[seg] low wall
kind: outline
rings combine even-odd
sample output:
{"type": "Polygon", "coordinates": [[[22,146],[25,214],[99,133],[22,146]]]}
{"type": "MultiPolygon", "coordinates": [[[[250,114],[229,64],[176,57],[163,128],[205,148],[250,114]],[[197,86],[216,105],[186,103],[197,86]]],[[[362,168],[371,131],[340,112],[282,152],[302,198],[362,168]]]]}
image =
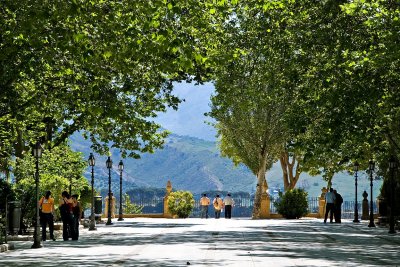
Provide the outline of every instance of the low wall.
{"type": "Polygon", "coordinates": [[[123,214],[123,218],[144,218],[142,217],[149,218],[165,218],[164,214],[160,213],[156,213],[154,214],[123,214]]]}

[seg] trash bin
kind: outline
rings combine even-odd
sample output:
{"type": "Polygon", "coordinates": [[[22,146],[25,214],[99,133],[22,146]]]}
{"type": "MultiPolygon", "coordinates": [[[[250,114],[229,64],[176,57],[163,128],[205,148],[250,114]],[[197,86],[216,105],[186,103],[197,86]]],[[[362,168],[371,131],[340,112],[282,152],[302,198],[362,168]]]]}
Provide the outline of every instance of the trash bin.
{"type": "Polygon", "coordinates": [[[102,211],[102,196],[95,196],[94,199],[94,208],[95,218],[97,221],[100,217],[101,219],[102,211]]]}
{"type": "Polygon", "coordinates": [[[12,201],[8,202],[8,226],[10,234],[13,235],[18,234],[20,228],[21,208],[21,202],[19,201],[12,201]]]}

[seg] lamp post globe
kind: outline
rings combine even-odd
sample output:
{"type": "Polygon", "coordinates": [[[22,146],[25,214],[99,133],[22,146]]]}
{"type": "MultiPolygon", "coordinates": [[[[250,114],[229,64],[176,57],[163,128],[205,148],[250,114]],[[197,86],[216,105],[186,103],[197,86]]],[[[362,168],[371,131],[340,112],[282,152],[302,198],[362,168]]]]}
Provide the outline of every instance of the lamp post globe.
{"type": "Polygon", "coordinates": [[[34,242],[31,248],[41,248],[42,246],[41,242],[40,229],[39,220],[40,222],[39,213],[39,159],[42,155],[43,149],[40,142],[39,141],[34,145],[33,150],[33,156],[34,156],[36,160],[35,164],[36,166],[35,179],[35,187],[36,191],[35,194],[36,208],[35,219],[34,238],[33,236],[34,242]]]}
{"type": "Polygon", "coordinates": [[[357,180],[358,176],[357,176],[359,168],[359,163],[356,161],[354,164],[353,169],[355,173],[355,196],[354,213],[354,218],[353,222],[355,223],[359,223],[360,222],[358,218],[358,210],[357,191],[357,187],[358,183],[357,180]]]}
{"type": "Polygon", "coordinates": [[[109,179],[108,184],[109,182],[108,202],[108,210],[107,214],[108,219],[106,225],[112,225],[111,216],[111,204],[112,200],[111,189],[111,177],[112,161],[110,157],[111,156],[109,156],[106,162],[106,166],[109,172],[109,179]]]}
{"type": "Polygon", "coordinates": [[[90,217],[89,230],[96,230],[95,220],[94,209],[94,174],[95,158],[92,152],[90,155],[88,159],[88,165],[91,166],[91,213],[90,217]]]}
{"type": "Polygon", "coordinates": [[[394,207],[395,203],[394,199],[395,191],[395,183],[394,185],[395,176],[398,166],[397,161],[394,156],[391,156],[389,160],[390,180],[390,189],[391,187],[390,194],[390,208],[389,227],[389,231],[388,233],[392,234],[396,233],[395,227],[394,216],[394,207]]]}
{"type": "Polygon", "coordinates": [[[123,161],[121,159],[118,166],[118,168],[120,172],[120,201],[119,212],[119,216],[118,221],[122,221],[124,220],[123,217],[122,200],[122,174],[124,167],[123,161]]]}
{"type": "Polygon", "coordinates": [[[368,227],[376,227],[374,221],[373,203],[373,174],[375,167],[375,162],[371,160],[370,162],[369,160],[369,165],[370,183],[370,219],[369,217],[370,221],[368,227]]]}

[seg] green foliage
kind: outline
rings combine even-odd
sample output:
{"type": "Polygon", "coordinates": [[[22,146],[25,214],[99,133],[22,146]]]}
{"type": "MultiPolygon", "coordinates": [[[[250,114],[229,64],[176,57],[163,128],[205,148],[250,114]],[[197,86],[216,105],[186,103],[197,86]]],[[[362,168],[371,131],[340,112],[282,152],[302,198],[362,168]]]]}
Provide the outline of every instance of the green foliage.
{"type": "Polygon", "coordinates": [[[191,213],[194,207],[195,201],[191,192],[187,191],[178,191],[170,193],[168,200],[168,208],[172,215],[176,215],[180,218],[187,218],[191,213]]]}
{"type": "MultiPolygon", "coordinates": [[[[79,198],[79,200],[84,210],[91,207],[91,198],[92,194],[90,185],[89,184],[85,184],[80,191],[79,198]]],[[[94,196],[96,196],[96,192],[94,190],[94,196]]],[[[83,177],[82,179],[85,180],[87,179],[83,177]]]]}
{"type": "Polygon", "coordinates": [[[131,202],[130,198],[128,194],[124,194],[123,196],[124,206],[124,213],[127,214],[141,214],[143,209],[143,206],[135,205],[137,204],[131,203],[131,202]]]}
{"type": "Polygon", "coordinates": [[[1,212],[4,212],[5,210],[6,197],[9,200],[7,201],[11,201],[15,200],[16,195],[13,188],[13,185],[2,179],[0,179],[0,208],[1,212]]]}
{"type": "Polygon", "coordinates": [[[40,138],[47,148],[53,148],[64,142],[73,132],[80,131],[92,142],[92,149],[102,154],[106,153],[110,146],[120,149],[123,156],[139,157],[140,152],[151,152],[162,145],[167,132],[151,120],[159,112],[165,112],[168,107],[175,109],[181,101],[172,94],[172,81],[200,81],[208,76],[209,62],[206,51],[211,44],[208,38],[215,28],[210,22],[217,15],[207,12],[213,8],[213,3],[194,0],[169,2],[162,0],[149,1],[113,0],[104,2],[83,0],[72,4],[60,1],[55,3],[40,0],[33,5],[30,1],[22,0],[17,3],[7,0],[2,2],[0,11],[1,39],[1,51],[0,64],[6,71],[0,72],[0,125],[0,136],[4,127],[11,130],[4,143],[4,153],[10,153],[13,145],[16,157],[22,157],[25,152],[30,150],[29,145],[40,138]]]}
{"type": "Polygon", "coordinates": [[[274,203],[275,207],[277,208],[277,212],[287,219],[297,219],[307,215],[308,211],[308,201],[307,199],[308,193],[303,190],[304,189],[299,189],[295,188],[287,191],[284,194],[280,193],[280,200],[274,203]]]}
{"type": "MultiPolygon", "coordinates": [[[[90,195],[88,198],[89,186],[87,179],[83,175],[84,171],[87,167],[86,162],[81,153],[72,151],[69,147],[64,145],[53,149],[52,151],[45,150],[42,156],[39,160],[39,197],[43,196],[47,190],[52,191],[52,195],[55,200],[55,206],[57,210],[62,191],[68,191],[71,182],[72,193],[81,195],[82,205],[87,206],[90,201],[90,195]]],[[[14,172],[18,181],[14,187],[19,190],[21,199],[25,203],[23,206],[23,213],[26,218],[32,218],[35,210],[35,160],[32,155],[27,155],[21,159],[17,159],[14,172]]]]}

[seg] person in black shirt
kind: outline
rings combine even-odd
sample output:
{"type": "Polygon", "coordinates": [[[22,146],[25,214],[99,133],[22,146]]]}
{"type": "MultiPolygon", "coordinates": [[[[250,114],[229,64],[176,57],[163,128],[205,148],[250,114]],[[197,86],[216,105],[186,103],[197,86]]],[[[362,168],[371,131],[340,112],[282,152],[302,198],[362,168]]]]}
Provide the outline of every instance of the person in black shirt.
{"type": "Polygon", "coordinates": [[[334,211],[335,223],[341,223],[341,206],[343,202],[343,200],[342,196],[338,193],[337,194],[337,190],[334,190],[335,197],[334,206],[335,206],[334,211]]]}
{"type": "Polygon", "coordinates": [[[72,195],[73,211],[73,224],[74,232],[73,230],[72,240],[78,240],[79,236],[79,228],[82,212],[82,208],[81,204],[78,200],[78,196],[79,195],[76,194],[72,195]]]}

